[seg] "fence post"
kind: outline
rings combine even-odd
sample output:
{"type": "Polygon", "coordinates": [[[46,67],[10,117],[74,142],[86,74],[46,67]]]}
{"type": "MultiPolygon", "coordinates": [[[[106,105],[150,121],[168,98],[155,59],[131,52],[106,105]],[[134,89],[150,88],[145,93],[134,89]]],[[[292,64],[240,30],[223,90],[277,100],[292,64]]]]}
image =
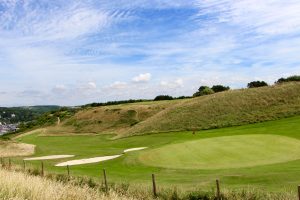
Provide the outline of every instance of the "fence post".
{"type": "Polygon", "coordinates": [[[107,194],[108,192],[108,185],[107,180],[106,171],[107,170],[103,169],[103,173],[105,188],[107,194]]]}
{"type": "Polygon", "coordinates": [[[11,168],[11,159],[9,157],[9,166],[8,167],[10,171],[11,168]]]}
{"type": "Polygon", "coordinates": [[[216,196],[217,194],[217,200],[221,200],[220,187],[220,183],[218,179],[216,180],[217,192],[216,196]]]}
{"type": "Polygon", "coordinates": [[[42,160],[41,163],[41,176],[44,176],[44,165],[42,160]]]}
{"type": "Polygon", "coordinates": [[[298,185],[298,196],[299,200],[300,200],[300,185],[298,185]]]}
{"type": "Polygon", "coordinates": [[[70,179],[70,172],[69,165],[67,165],[67,169],[68,179],[70,179]]]}
{"type": "Polygon", "coordinates": [[[2,156],[1,159],[1,167],[4,167],[4,164],[2,156]]]}
{"type": "Polygon", "coordinates": [[[155,176],[153,173],[152,175],[152,181],[153,189],[153,193],[154,197],[157,197],[156,182],[155,180],[155,176]]]}
{"type": "Polygon", "coordinates": [[[26,164],[24,159],[23,162],[23,170],[26,171],[26,164]]]}

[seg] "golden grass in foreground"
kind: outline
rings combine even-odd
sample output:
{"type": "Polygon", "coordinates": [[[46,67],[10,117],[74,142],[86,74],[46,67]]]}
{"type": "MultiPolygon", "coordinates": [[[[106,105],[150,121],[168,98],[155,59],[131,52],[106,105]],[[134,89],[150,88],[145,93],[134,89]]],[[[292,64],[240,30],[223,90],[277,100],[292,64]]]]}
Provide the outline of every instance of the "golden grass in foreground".
{"type": "Polygon", "coordinates": [[[28,175],[21,172],[15,172],[3,170],[0,170],[0,199],[5,200],[20,200],[24,199],[33,200],[93,200],[128,200],[133,198],[122,197],[114,193],[110,193],[108,197],[102,193],[101,193],[96,190],[86,187],[81,187],[70,184],[65,184],[58,182],[53,181],[34,176],[28,175]]]}
{"type": "Polygon", "coordinates": [[[0,157],[5,157],[22,156],[26,156],[31,155],[35,152],[34,151],[35,146],[33,145],[21,143],[19,143],[8,141],[1,141],[0,139],[0,157]]]}
{"type": "MultiPolygon", "coordinates": [[[[138,186],[129,186],[116,185],[112,187],[108,195],[106,195],[97,188],[99,187],[91,188],[86,185],[79,186],[74,182],[59,182],[48,178],[44,178],[37,176],[29,175],[22,172],[10,171],[0,169],[0,199],[3,200],[66,200],[129,200],[137,199],[142,200],[150,200],[155,199],[162,200],[191,200],[198,199],[215,200],[216,196],[214,191],[204,192],[206,191],[181,191],[180,189],[158,188],[158,197],[154,199],[151,192],[151,188],[146,188],[138,186]]],[[[297,199],[297,192],[270,193],[266,191],[250,189],[250,188],[243,190],[228,190],[221,187],[222,200],[292,200],[297,199]]]]}

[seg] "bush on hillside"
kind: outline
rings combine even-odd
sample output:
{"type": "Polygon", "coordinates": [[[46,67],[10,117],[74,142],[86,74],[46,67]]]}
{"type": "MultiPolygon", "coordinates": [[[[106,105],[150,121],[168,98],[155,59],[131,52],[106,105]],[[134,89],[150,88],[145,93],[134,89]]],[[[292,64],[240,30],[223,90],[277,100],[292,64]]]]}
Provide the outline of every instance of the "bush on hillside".
{"type": "Polygon", "coordinates": [[[173,100],[173,97],[168,95],[158,95],[160,96],[156,96],[154,100],[154,101],[167,100],[173,100]]]}
{"type": "Polygon", "coordinates": [[[277,84],[286,82],[299,81],[300,81],[300,76],[296,75],[292,76],[286,78],[282,78],[278,79],[275,83],[277,84]]]}
{"type": "Polygon", "coordinates": [[[249,88],[254,88],[268,86],[268,84],[264,81],[254,81],[247,84],[248,89],[249,88]]]}
{"type": "Polygon", "coordinates": [[[207,86],[201,86],[196,93],[193,94],[193,97],[202,96],[207,95],[215,93],[214,92],[212,89],[207,86]]]}
{"type": "Polygon", "coordinates": [[[228,86],[218,85],[214,85],[214,87],[213,85],[211,89],[215,92],[215,93],[220,92],[226,91],[230,89],[230,87],[228,86]]]}

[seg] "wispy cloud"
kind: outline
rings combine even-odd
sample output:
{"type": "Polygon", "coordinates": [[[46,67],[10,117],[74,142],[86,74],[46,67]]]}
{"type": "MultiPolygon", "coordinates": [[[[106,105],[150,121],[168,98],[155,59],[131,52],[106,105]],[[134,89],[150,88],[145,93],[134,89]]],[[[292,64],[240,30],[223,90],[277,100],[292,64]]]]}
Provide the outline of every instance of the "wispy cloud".
{"type": "Polygon", "coordinates": [[[6,93],[1,95],[0,105],[31,104],[58,104],[71,105],[99,101],[132,98],[151,98],[163,93],[173,95],[190,95],[201,85],[225,84],[234,87],[244,87],[249,80],[263,79],[271,83],[279,77],[299,73],[300,69],[299,55],[300,49],[300,2],[296,0],[283,1],[279,0],[209,0],[175,1],[163,0],[134,0],[106,1],[102,0],[74,1],[54,1],[32,0],[25,1],[9,0],[0,0],[0,90],[6,93]]]}

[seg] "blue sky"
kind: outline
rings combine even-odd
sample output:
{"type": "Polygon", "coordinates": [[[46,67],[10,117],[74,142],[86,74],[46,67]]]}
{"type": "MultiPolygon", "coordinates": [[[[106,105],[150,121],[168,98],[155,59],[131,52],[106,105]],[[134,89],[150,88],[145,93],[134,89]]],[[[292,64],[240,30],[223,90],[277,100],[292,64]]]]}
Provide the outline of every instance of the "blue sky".
{"type": "Polygon", "coordinates": [[[189,1],[177,0],[109,0],[54,0],[0,0],[0,106],[30,105],[45,104],[74,105],[96,102],[134,98],[153,98],[161,93],[175,96],[190,95],[201,85],[225,84],[235,88],[245,87],[248,82],[254,80],[264,80],[272,84],[278,78],[300,73],[300,0],[193,0],[189,1]]]}

